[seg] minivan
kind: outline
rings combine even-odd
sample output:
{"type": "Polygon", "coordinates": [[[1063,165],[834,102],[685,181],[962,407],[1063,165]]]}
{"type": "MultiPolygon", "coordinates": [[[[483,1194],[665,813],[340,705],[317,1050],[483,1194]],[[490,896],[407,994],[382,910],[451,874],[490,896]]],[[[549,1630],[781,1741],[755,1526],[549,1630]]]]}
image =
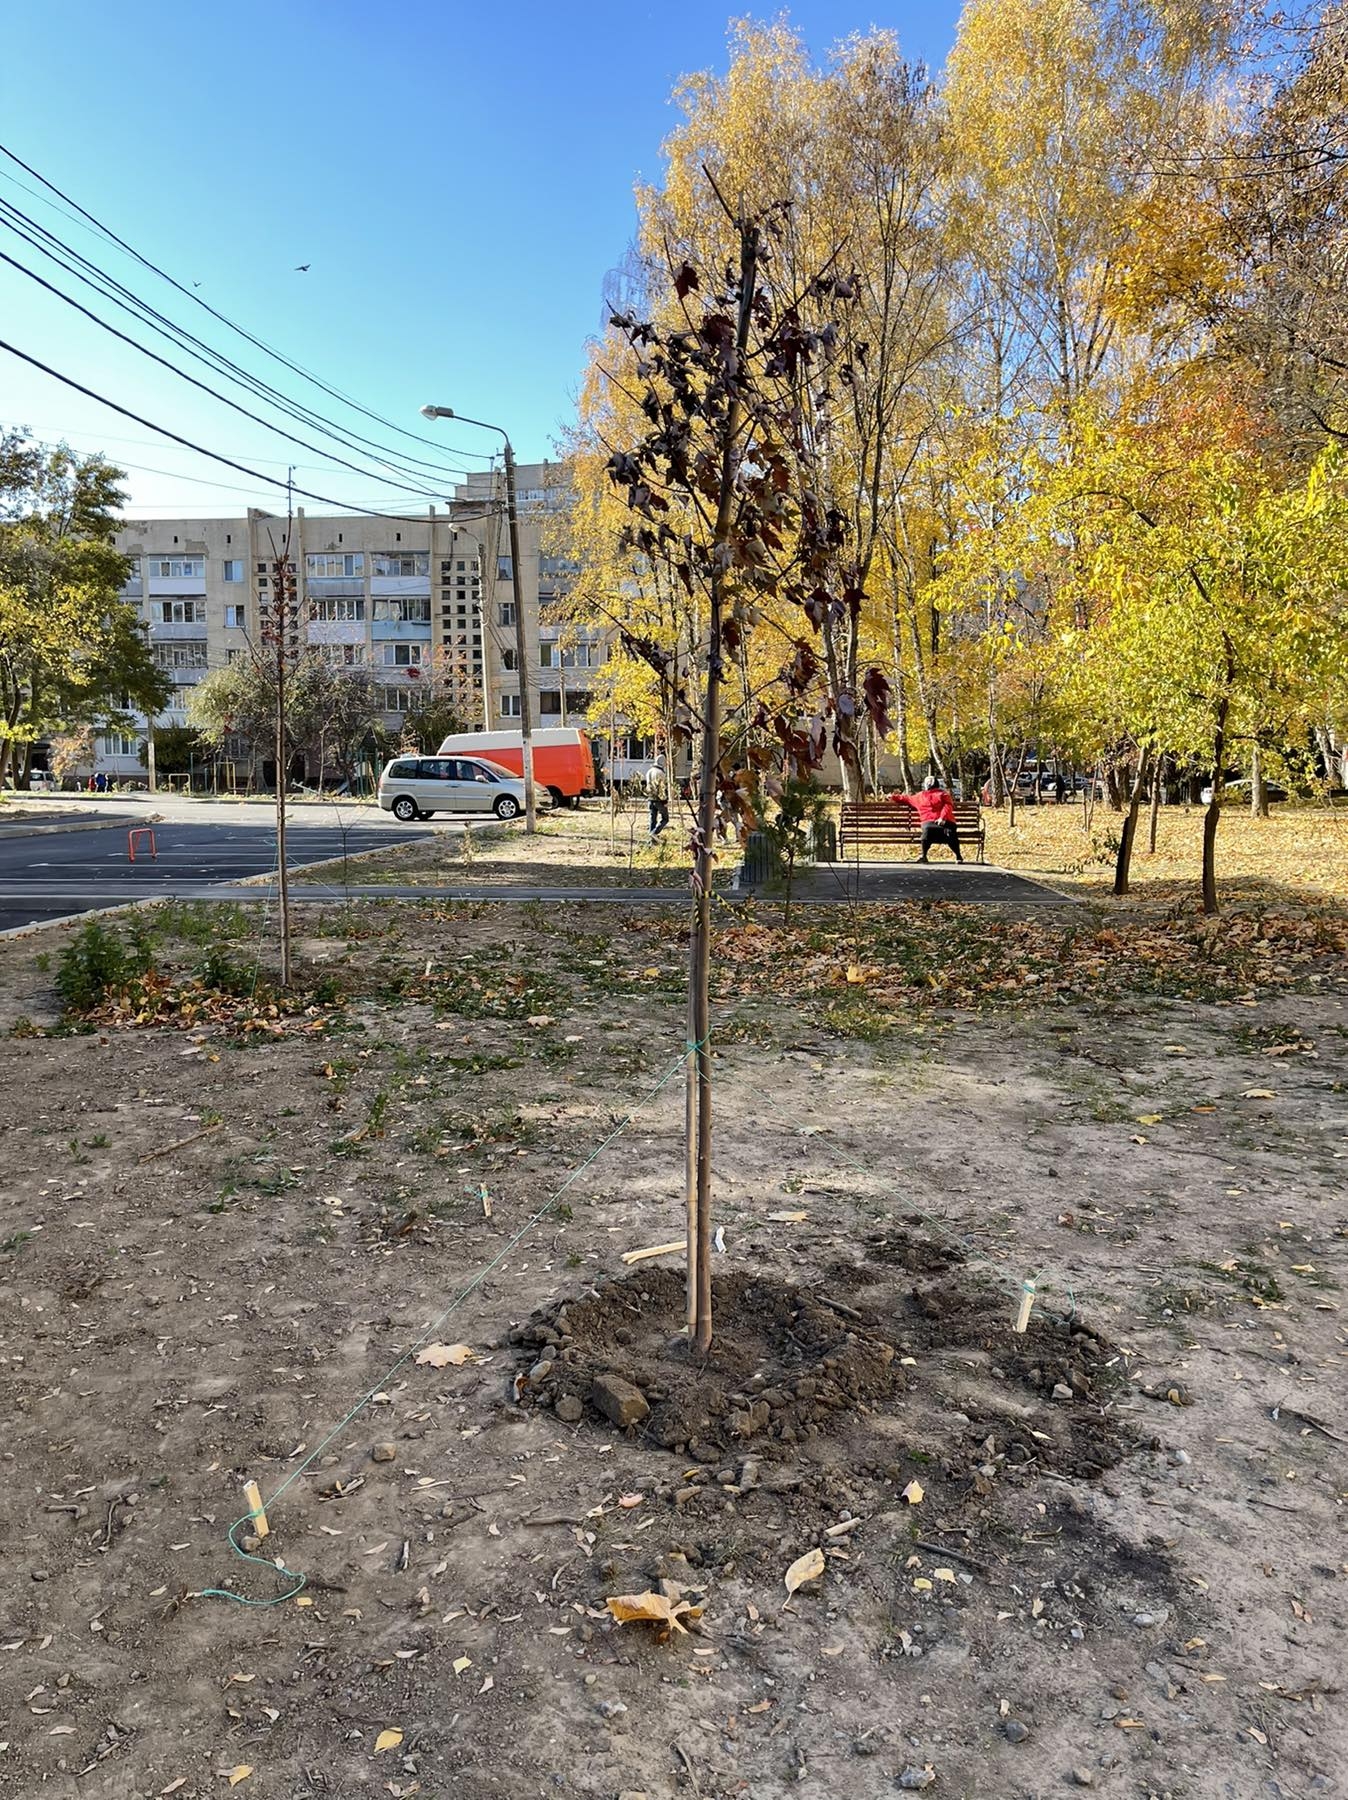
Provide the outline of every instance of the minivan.
{"type": "MultiPolygon", "coordinates": [[[[575,728],[542,728],[531,731],[531,749],[535,786],[548,792],[554,805],[577,804],[581,797],[598,791],[592,748],[586,732],[575,728]]],[[[468,756],[487,761],[522,780],[523,767],[522,736],[518,729],[455,734],[445,739],[439,747],[440,756],[468,756]]]]}
{"type": "Polygon", "coordinates": [[[482,758],[400,755],[384,768],[378,786],[378,805],[403,822],[431,818],[438,812],[490,812],[503,821],[518,818],[524,807],[524,783],[504,769],[482,758]]]}

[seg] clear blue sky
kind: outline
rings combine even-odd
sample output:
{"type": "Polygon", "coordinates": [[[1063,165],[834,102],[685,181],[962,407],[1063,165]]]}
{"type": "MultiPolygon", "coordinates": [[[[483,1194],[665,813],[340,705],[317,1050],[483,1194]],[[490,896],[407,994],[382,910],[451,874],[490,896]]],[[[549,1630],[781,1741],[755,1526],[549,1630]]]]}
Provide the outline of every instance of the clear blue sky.
{"type": "MultiPolygon", "coordinates": [[[[70,0],[56,7],[23,6],[7,19],[0,83],[0,140],[128,241],[238,323],[382,416],[477,456],[447,460],[481,468],[496,439],[458,425],[427,426],[415,415],[427,399],[507,426],[521,461],[546,456],[571,409],[586,339],[601,323],[601,284],[632,238],[634,181],[659,177],[661,142],[676,119],[668,97],[681,73],[724,64],[728,8],[705,0],[658,6],[599,0],[505,6],[417,0],[387,8],[344,0],[248,0],[223,8],[164,0],[70,0]]],[[[0,264],[0,337],[149,418],[270,475],[296,461],[298,482],[356,506],[425,505],[282,442],[115,342],[6,264],[0,264]]],[[[132,511],[216,514],[279,500],[268,489],[160,440],[0,351],[0,418],[143,467],[129,471],[132,511]]],[[[0,194],[181,322],[291,394],[385,442],[398,442],[274,365],[96,235],[22,190],[31,178],[0,158],[0,194]]],[[[872,0],[804,0],[789,13],[815,52],[872,23],[896,28],[905,52],[939,67],[955,31],[957,0],[897,0],[877,14],[872,0]]],[[[0,251],[18,257],[107,317],[115,310],[1,228],[0,251]]]]}

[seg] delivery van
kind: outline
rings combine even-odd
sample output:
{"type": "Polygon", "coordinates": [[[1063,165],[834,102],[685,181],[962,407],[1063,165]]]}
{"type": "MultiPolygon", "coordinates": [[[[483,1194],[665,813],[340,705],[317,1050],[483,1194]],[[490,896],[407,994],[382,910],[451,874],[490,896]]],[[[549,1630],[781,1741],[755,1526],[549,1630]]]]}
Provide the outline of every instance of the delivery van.
{"type": "MultiPolygon", "coordinates": [[[[570,728],[551,728],[530,732],[535,786],[540,795],[546,790],[555,805],[578,803],[580,796],[597,793],[595,765],[589,739],[582,730],[570,728]]],[[[523,772],[522,736],[518,730],[465,732],[446,737],[439,747],[439,756],[479,756],[520,777],[523,772]]]]}

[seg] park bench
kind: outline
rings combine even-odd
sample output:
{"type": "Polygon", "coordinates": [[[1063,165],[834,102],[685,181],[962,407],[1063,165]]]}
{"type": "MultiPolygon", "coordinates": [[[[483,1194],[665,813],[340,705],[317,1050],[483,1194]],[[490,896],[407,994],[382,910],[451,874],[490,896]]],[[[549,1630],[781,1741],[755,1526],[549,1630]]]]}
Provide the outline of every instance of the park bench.
{"type": "MultiPolygon", "coordinates": [[[[909,845],[920,850],[923,827],[914,808],[906,802],[884,799],[842,803],[840,823],[840,854],[845,858],[852,847],[866,844],[909,845]]],[[[954,809],[957,833],[961,847],[976,846],[980,863],[984,860],[985,830],[978,801],[954,801],[954,809]]]]}

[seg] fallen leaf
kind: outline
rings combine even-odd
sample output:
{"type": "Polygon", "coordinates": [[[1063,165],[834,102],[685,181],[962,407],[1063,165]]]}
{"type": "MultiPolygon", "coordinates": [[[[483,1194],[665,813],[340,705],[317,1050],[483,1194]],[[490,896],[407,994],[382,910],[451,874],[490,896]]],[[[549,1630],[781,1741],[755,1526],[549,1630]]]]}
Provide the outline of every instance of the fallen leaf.
{"type": "Polygon", "coordinates": [[[862,969],[857,964],[850,964],[846,972],[846,979],[849,984],[856,985],[864,984],[866,978],[862,969]]]}
{"type": "Polygon", "coordinates": [[[379,1754],[385,1751],[398,1748],[403,1741],[403,1731],[398,1728],[387,1728],[379,1733],[376,1739],[374,1747],[374,1753],[379,1754]]]}
{"type": "Polygon", "coordinates": [[[414,1357],[416,1364],[440,1368],[446,1365],[458,1367],[477,1359],[475,1353],[470,1346],[463,1344],[446,1345],[438,1342],[429,1345],[414,1357]]]}
{"type": "Polygon", "coordinates": [[[631,1510],[639,1506],[643,1503],[645,1496],[640,1493],[633,1492],[620,1496],[617,1503],[620,1508],[631,1510]]]}
{"type": "Polygon", "coordinates": [[[829,1646],[822,1646],[820,1652],[823,1656],[831,1658],[839,1656],[844,1653],[845,1645],[841,1644],[829,1646]]]}
{"type": "Polygon", "coordinates": [[[1259,1744],[1266,1746],[1268,1742],[1266,1734],[1256,1727],[1246,1727],[1246,1734],[1259,1744]]]}
{"type": "Polygon", "coordinates": [[[902,1492],[902,1496],[911,1507],[920,1504],[924,1497],[925,1491],[917,1479],[912,1479],[902,1492]]]}
{"type": "Polygon", "coordinates": [[[471,1659],[466,1656],[462,1656],[454,1660],[452,1665],[453,1671],[458,1677],[473,1665],[471,1659]]]}
{"type": "Polygon", "coordinates": [[[233,1788],[249,1778],[253,1771],[252,1765],[238,1764],[228,1774],[228,1786],[233,1788]]]}
{"type": "Polygon", "coordinates": [[[1168,1044],[1163,1047],[1167,1053],[1174,1054],[1189,1054],[1189,1046],[1182,1044],[1168,1044]]]}
{"type": "Polygon", "coordinates": [[[923,1592],[931,1591],[933,1585],[931,1580],[924,1577],[915,1578],[912,1584],[914,1591],[923,1592]]]}
{"type": "Polygon", "coordinates": [[[746,1708],[746,1712],[751,1715],[757,1715],[767,1712],[771,1707],[773,1703],[770,1699],[765,1699],[746,1708]]]}
{"type": "Polygon", "coordinates": [[[804,1583],[815,1579],[823,1574],[826,1566],[822,1549],[815,1547],[796,1559],[786,1572],[784,1579],[788,1597],[792,1596],[804,1583]]]}
{"type": "Polygon", "coordinates": [[[530,1026],[537,1028],[546,1027],[554,1022],[553,1016],[545,1014],[530,1015],[525,1022],[530,1026]]]}
{"type": "Polygon", "coordinates": [[[660,1637],[668,1636],[671,1630],[686,1633],[682,1619],[699,1617],[701,1610],[680,1598],[674,1598],[648,1590],[639,1594],[610,1597],[606,1600],[607,1609],[618,1623],[651,1622],[664,1628],[660,1637]]]}
{"type": "Polygon", "coordinates": [[[1163,1121],[1163,1115],[1158,1113],[1149,1113],[1142,1115],[1137,1115],[1136,1118],[1137,1123],[1147,1126],[1155,1126],[1163,1121]]]}
{"type": "Polygon", "coordinates": [[[1242,1092],[1242,1097],[1246,1099],[1252,1099],[1271,1100],[1277,1097],[1274,1091],[1263,1088],[1251,1088],[1242,1092]]]}
{"type": "Polygon", "coordinates": [[[955,1573],[952,1569],[945,1567],[933,1569],[933,1575],[934,1579],[946,1582],[953,1583],[957,1580],[955,1573]]]}
{"type": "Polygon", "coordinates": [[[1036,1618],[1040,1617],[1044,1610],[1044,1603],[1042,1598],[1037,1597],[1033,1600],[1031,1608],[1032,1616],[1036,1618]]]}
{"type": "Polygon", "coordinates": [[[479,1695],[484,1694],[490,1691],[494,1688],[494,1677],[488,1673],[485,1677],[479,1691],[479,1695]]]}
{"type": "Polygon", "coordinates": [[[186,1785],[188,1777],[177,1777],[158,1792],[157,1800],[162,1800],[176,1792],[186,1785]]]}
{"type": "Polygon", "coordinates": [[[807,1222],[809,1215],[804,1211],[792,1211],[781,1210],[771,1212],[766,1216],[771,1222],[792,1223],[807,1222]]]}

